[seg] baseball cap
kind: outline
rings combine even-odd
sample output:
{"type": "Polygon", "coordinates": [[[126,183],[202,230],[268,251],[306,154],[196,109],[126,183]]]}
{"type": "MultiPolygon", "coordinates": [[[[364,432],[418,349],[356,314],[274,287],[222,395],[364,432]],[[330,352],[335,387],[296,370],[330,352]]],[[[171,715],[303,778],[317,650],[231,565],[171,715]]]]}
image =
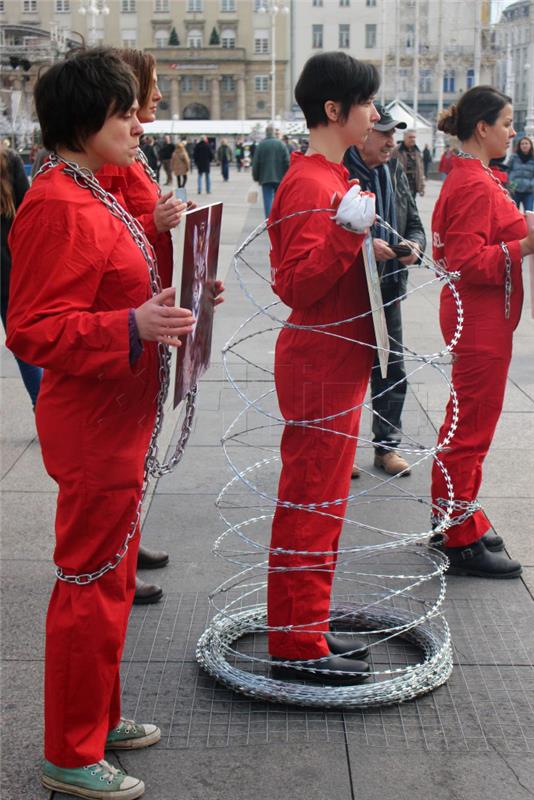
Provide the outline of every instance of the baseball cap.
{"type": "Polygon", "coordinates": [[[406,129],[407,125],[405,122],[393,119],[391,115],[381,104],[375,103],[375,107],[380,116],[380,120],[374,124],[374,129],[380,132],[388,132],[395,128],[402,129],[406,129]]]}

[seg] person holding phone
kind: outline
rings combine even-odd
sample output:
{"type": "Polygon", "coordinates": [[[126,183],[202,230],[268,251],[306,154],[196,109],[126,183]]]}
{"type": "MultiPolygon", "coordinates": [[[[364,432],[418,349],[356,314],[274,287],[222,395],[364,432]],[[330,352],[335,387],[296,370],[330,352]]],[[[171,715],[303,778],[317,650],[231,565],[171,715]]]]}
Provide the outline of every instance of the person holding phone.
{"type": "MultiPolygon", "coordinates": [[[[401,302],[407,291],[408,267],[418,262],[426,246],[426,235],[404,170],[399,160],[391,158],[395,145],[394,136],[395,130],[406,128],[406,123],[395,120],[382,106],[376,105],[380,118],[361,147],[352,146],[345,155],[344,162],[351,176],[360,180],[362,187],[373,191],[376,197],[378,215],[411,244],[399,243],[398,237],[388,228],[377,221],[372,229],[374,251],[381,282],[381,290],[391,350],[386,378],[382,377],[377,354],[371,376],[373,423],[374,465],[388,474],[406,476],[410,474],[410,464],[396,451],[402,439],[402,414],[407,388],[406,375],[402,351],[403,334],[402,327],[401,302]]],[[[352,472],[353,479],[360,477],[360,469],[355,462],[352,472]]]]}

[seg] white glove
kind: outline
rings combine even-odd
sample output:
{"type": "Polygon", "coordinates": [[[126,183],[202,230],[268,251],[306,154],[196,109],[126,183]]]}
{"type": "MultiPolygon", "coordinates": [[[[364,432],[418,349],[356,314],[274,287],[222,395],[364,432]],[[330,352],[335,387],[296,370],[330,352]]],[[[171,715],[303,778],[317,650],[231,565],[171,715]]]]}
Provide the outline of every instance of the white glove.
{"type": "Polygon", "coordinates": [[[334,218],[336,223],[345,227],[356,233],[364,233],[374,222],[376,214],[375,209],[375,197],[374,193],[362,191],[360,184],[354,184],[346,193],[341,200],[334,218]]]}

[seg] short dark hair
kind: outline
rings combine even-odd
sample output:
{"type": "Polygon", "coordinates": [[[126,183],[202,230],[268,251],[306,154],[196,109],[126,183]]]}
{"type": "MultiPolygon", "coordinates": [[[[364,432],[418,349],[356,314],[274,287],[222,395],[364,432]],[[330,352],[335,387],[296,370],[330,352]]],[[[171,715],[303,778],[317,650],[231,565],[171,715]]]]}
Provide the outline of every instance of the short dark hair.
{"type": "Polygon", "coordinates": [[[325,103],[329,100],[341,103],[340,119],[345,122],[353,105],[365,103],[378,91],[380,81],[378,73],[374,65],[363,63],[345,53],[333,51],[315,55],[308,59],[295,86],[295,99],[302,110],[309,129],[329,123],[324,108],[325,103]]]}
{"type": "Polygon", "coordinates": [[[41,128],[44,147],[53,151],[61,144],[74,152],[81,152],[87,138],[100,131],[109,115],[127,112],[136,100],[138,88],[134,74],[118,55],[107,47],[75,51],[63,61],[53,65],[39,77],[34,90],[35,105],[41,128]]]}
{"type": "Polygon", "coordinates": [[[493,87],[487,85],[475,86],[463,94],[457,105],[452,105],[439,116],[437,128],[445,133],[457,136],[460,141],[467,141],[474,133],[478,122],[483,121],[490,125],[494,125],[502,110],[505,106],[512,103],[511,98],[493,87]]]}

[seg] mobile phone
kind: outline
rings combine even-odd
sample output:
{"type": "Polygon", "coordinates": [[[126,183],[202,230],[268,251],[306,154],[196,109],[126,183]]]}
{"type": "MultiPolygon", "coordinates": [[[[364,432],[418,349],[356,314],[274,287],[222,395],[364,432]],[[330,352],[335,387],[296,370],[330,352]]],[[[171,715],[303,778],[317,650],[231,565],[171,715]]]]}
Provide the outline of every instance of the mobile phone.
{"type": "Polygon", "coordinates": [[[400,245],[389,245],[391,250],[394,252],[397,257],[402,258],[409,256],[412,252],[411,248],[407,245],[398,244],[400,245]]]}

